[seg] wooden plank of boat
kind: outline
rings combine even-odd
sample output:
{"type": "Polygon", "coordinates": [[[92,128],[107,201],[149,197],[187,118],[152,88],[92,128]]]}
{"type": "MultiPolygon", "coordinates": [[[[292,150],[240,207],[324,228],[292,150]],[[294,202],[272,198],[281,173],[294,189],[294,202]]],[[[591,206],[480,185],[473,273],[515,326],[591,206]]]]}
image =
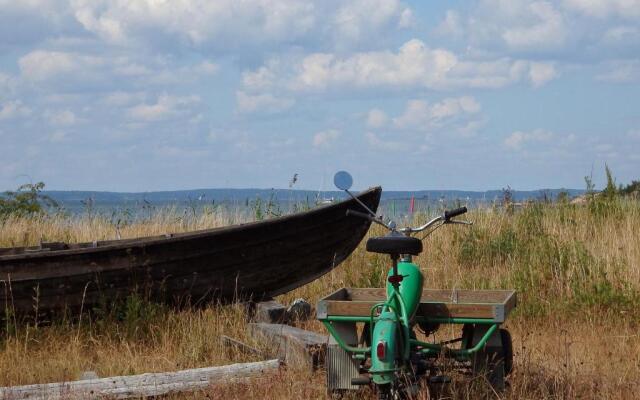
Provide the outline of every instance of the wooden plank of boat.
{"type": "MultiPolygon", "coordinates": [[[[129,295],[132,290],[137,290],[155,299],[172,303],[193,304],[214,300],[231,301],[235,299],[261,299],[276,296],[313,281],[341,263],[357,246],[368,230],[370,221],[344,215],[347,209],[364,211],[356,201],[350,199],[304,212],[258,222],[171,235],[78,244],[58,244],[40,250],[32,248],[0,249],[0,281],[5,285],[0,291],[0,300],[17,311],[44,310],[95,304],[99,302],[129,295]]],[[[380,199],[381,188],[373,188],[359,194],[359,199],[371,209],[376,210],[380,199]]]]}

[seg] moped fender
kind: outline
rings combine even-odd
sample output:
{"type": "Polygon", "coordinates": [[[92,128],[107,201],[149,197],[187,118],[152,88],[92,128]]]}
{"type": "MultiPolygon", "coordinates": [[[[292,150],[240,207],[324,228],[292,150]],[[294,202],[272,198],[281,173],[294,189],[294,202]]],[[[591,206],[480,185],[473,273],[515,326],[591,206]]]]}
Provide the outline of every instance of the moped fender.
{"type": "Polygon", "coordinates": [[[397,331],[399,322],[396,318],[395,313],[391,311],[386,311],[381,313],[374,327],[372,338],[371,355],[371,367],[369,371],[373,382],[378,385],[391,383],[395,380],[396,362],[398,356],[397,345],[397,331]],[[379,356],[378,346],[382,343],[384,347],[384,353],[383,358],[379,356]]]}

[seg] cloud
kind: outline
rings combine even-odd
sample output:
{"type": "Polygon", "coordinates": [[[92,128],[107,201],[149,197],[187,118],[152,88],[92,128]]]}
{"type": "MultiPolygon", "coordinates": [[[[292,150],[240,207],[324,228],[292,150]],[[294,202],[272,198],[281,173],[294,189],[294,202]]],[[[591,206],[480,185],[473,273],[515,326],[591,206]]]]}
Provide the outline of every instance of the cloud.
{"type": "Polygon", "coordinates": [[[327,148],[331,146],[340,136],[340,131],[333,129],[322,131],[316,133],[313,137],[312,143],[314,147],[319,148],[327,148]]]}
{"type": "Polygon", "coordinates": [[[446,140],[455,136],[470,137],[474,136],[479,128],[485,123],[486,119],[480,114],[481,106],[472,96],[450,97],[431,103],[422,99],[415,99],[407,101],[405,108],[399,115],[390,119],[385,112],[374,107],[367,115],[366,124],[371,130],[365,133],[365,138],[371,148],[392,151],[410,150],[419,153],[427,151],[429,147],[428,143],[436,136],[439,141],[446,140]]]}
{"type": "Polygon", "coordinates": [[[78,118],[76,116],[72,111],[68,110],[62,110],[64,111],[52,112],[46,112],[45,115],[50,124],[57,126],[69,126],[73,125],[78,122],[78,118]]]}
{"type": "Polygon", "coordinates": [[[518,14],[515,19],[513,15],[508,15],[510,22],[502,31],[501,36],[504,41],[509,48],[517,50],[524,50],[554,48],[562,45],[565,41],[568,34],[563,15],[549,3],[545,1],[536,1],[528,4],[512,14],[518,14]]]}
{"type": "Polygon", "coordinates": [[[552,63],[548,63],[532,62],[529,69],[529,79],[533,87],[538,87],[542,86],[548,82],[558,77],[559,75],[552,63]]]}
{"type": "Polygon", "coordinates": [[[358,43],[370,37],[372,32],[376,32],[389,30],[390,26],[395,25],[400,28],[409,28],[413,23],[413,15],[410,9],[402,4],[397,0],[356,0],[341,3],[333,18],[333,30],[335,33],[336,42],[340,41],[352,43],[358,43]]]}
{"type": "Polygon", "coordinates": [[[376,134],[372,132],[365,133],[365,137],[370,147],[380,150],[396,152],[402,151],[410,149],[408,143],[404,143],[399,141],[391,140],[386,140],[382,139],[376,134]]]}
{"type": "Polygon", "coordinates": [[[0,71],[0,100],[11,92],[13,91],[13,87],[14,79],[10,76],[6,74],[5,74],[0,71]]]}
{"type": "Polygon", "coordinates": [[[507,148],[515,151],[519,151],[524,149],[527,144],[532,143],[549,142],[555,135],[551,132],[539,129],[530,132],[516,131],[504,139],[504,144],[507,148]]]}
{"type": "Polygon", "coordinates": [[[564,0],[563,4],[567,9],[592,17],[600,18],[615,17],[630,19],[640,17],[640,1],[636,0],[564,0]]]}
{"type": "Polygon", "coordinates": [[[261,43],[281,40],[305,34],[312,28],[315,22],[313,4],[308,2],[255,0],[238,3],[231,0],[213,2],[202,0],[175,2],[163,2],[147,1],[137,2],[119,1],[76,1],[75,16],[85,29],[96,34],[105,40],[123,45],[130,37],[152,41],[151,32],[158,32],[167,37],[173,37],[193,46],[216,42],[220,45],[250,41],[261,43]]]}
{"type": "Polygon", "coordinates": [[[115,91],[103,96],[102,100],[106,105],[114,107],[120,107],[129,105],[133,103],[142,101],[144,97],[144,93],[140,92],[133,92],[115,91]]]}
{"type": "Polygon", "coordinates": [[[254,95],[248,94],[243,91],[236,91],[236,99],[238,111],[242,113],[252,113],[256,112],[267,113],[278,113],[290,108],[295,104],[295,100],[288,98],[279,98],[269,94],[260,94],[254,95]]]}
{"type": "Polygon", "coordinates": [[[519,55],[529,55],[525,58],[568,60],[584,62],[585,55],[601,60],[605,59],[615,51],[619,58],[621,54],[637,54],[638,45],[636,25],[627,21],[636,22],[640,16],[640,0],[574,0],[552,1],[502,0],[481,0],[474,6],[465,8],[463,12],[452,10],[446,12],[434,33],[458,40],[473,52],[512,56],[519,55]]]}
{"type": "Polygon", "coordinates": [[[465,31],[465,28],[461,20],[460,14],[454,10],[447,10],[445,17],[441,23],[435,28],[435,33],[440,36],[447,37],[451,37],[458,38],[464,35],[465,31]]]}
{"type": "Polygon", "coordinates": [[[18,118],[25,117],[31,114],[31,109],[23,104],[21,100],[12,100],[0,104],[0,120],[8,120],[18,118]]]}
{"type": "Polygon", "coordinates": [[[447,98],[438,103],[430,104],[423,100],[409,100],[403,114],[393,119],[394,125],[398,128],[402,129],[425,130],[432,130],[447,124],[451,124],[455,119],[480,112],[481,106],[473,97],[467,96],[456,98],[447,98]]]}
{"type": "Polygon", "coordinates": [[[63,74],[69,74],[77,72],[81,73],[94,68],[103,64],[103,59],[99,57],[79,54],[78,53],[42,50],[35,50],[20,58],[18,61],[21,73],[27,80],[42,81],[63,74]]]}
{"type": "Polygon", "coordinates": [[[146,0],[136,2],[96,0],[78,0],[71,3],[71,12],[82,27],[105,41],[121,46],[137,45],[144,43],[155,47],[174,48],[189,46],[194,49],[231,51],[236,52],[242,48],[251,48],[260,51],[287,43],[324,46],[329,42],[339,47],[361,44],[369,46],[372,38],[386,31],[404,28],[411,25],[413,19],[411,11],[398,0],[351,0],[347,1],[293,0],[250,0],[239,2],[232,0],[220,0],[213,2],[205,0],[188,0],[177,2],[161,2],[146,0]]]}
{"type": "Polygon", "coordinates": [[[172,96],[167,94],[163,94],[158,97],[156,102],[152,104],[143,103],[129,108],[128,113],[130,117],[134,120],[146,122],[150,122],[162,120],[178,115],[189,113],[190,109],[193,104],[201,102],[199,96],[172,96]]]}
{"type": "Polygon", "coordinates": [[[380,128],[387,124],[388,118],[385,112],[379,109],[375,108],[369,111],[367,115],[367,120],[366,122],[368,127],[373,128],[380,128]]]}
{"type": "Polygon", "coordinates": [[[636,140],[640,140],[640,129],[632,129],[627,132],[627,136],[632,139],[636,140]]]}
{"type": "Polygon", "coordinates": [[[62,131],[56,131],[49,135],[49,141],[53,143],[58,143],[65,142],[68,138],[68,136],[66,132],[62,131]]]}
{"type": "Polygon", "coordinates": [[[218,72],[218,65],[207,59],[201,60],[178,60],[168,57],[151,57],[131,51],[125,53],[126,55],[113,55],[107,56],[107,50],[101,56],[74,51],[45,50],[39,49],[30,52],[19,59],[18,62],[23,80],[28,82],[47,83],[53,85],[62,90],[79,91],[87,87],[95,88],[119,85],[136,86],[161,85],[183,85],[205,79],[218,72]]]}
{"type": "Polygon", "coordinates": [[[541,62],[533,62],[504,58],[488,61],[462,60],[452,52],[444,49],[430,49],[419,39],[412,39],[403,44],[396,53],[388,51],[362,52],[340,57],[331,53],[314,53],[292,61],[272,60],[254,72],[244,73],[244,82],[254,88],[275,87],[285,91],[298,92],[313,91],[320,92],[332,89],[344,89],[389,88],[393,89],[420,88],[443,90],[458,88],[499,88],[515,83],[529,80],[533,85],[540,85],[556,75],[549,73],[554,67],[541,62]]]}

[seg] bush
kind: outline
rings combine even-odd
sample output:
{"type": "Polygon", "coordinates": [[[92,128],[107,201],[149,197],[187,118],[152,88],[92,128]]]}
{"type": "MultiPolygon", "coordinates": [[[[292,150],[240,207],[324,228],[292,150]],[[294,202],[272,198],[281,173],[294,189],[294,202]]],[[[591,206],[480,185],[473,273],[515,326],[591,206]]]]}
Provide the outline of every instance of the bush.
{"type": "Polygon", "coordinates": [[[41,193],[45,186],[44,182],[39,182],[35,184],[26,184],[22,185],[15,191],[8,191],[2,196],[0,196],[0,218],[12,215],[19,216],[27,216],[41,213],[47,208],[58,208],[57,202],[50,197],[41,193]]]}

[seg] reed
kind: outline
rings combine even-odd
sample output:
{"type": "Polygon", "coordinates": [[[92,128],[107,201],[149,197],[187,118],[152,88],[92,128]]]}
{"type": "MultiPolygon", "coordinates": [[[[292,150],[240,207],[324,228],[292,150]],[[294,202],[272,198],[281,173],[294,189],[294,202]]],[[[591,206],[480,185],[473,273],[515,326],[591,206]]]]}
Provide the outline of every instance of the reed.
{"type": "MultiPolygon", "coordinates": [[[[519,307],[507,325],[514,337],[515,369],[509,392],[499,397],[481,385],[461,379],[432,398],[587,399],[635,399],[640,389],[640,337],[638,333],[640,294],[640,204],[635,200],[615,199],[604,204],[593,202],[582,207],[568,204],[532,204],[520,209],[486,208],[468,213],[474,227],[449,226],[441,228],[425,241],[425,251],[416,260],[425,274],[425,285],[434,288],[513,288],[519,291],[519,307]]],[[[7,322],[2,331],[0,354],[0,386],[76,379],[83,371],[92,370],[103,376],[173,370],[255,360],[250,356],[224,349],[218,337],[225,334],[262,349],[245,331],[245,311],[241,304],[177,311],[133,297],[120,307],[89,319],[72,316],[37,324],[33,321],[7,322]]],[[[145,236],[222,226],[254,219],[256,215],[229,209],[195,213],[177,209],[163,209],[124,223],[116,218],[85,214],[77,216],[44,215],[28,218],[9,217],[0,222],[0,247],[34,245],[41,241],[87,241],[145,236]]],[[[213,388],[195,394],[177,395],[171,398],[217,398],[221,399],[268,398],[325,398],[323,373],[288,369],[265,381],[213,388]]],[[[381,287],[388,269],[386,257],[366,253],[362,244],[341,266],[316,281],[280,297],[285,304],[301,296],[313,302],[342,286],[381,287]]],[[[299,323],[303,328],[324,332],[320,323],[312,321],[299,323]]],[[[421,213],[414,215],[416,225],[429,216],[421,213]]],[[[356,398],[374,398],[366,390],[356,398]]],[[[384,234],[374,226],[368,235],[384,234]]]]}

